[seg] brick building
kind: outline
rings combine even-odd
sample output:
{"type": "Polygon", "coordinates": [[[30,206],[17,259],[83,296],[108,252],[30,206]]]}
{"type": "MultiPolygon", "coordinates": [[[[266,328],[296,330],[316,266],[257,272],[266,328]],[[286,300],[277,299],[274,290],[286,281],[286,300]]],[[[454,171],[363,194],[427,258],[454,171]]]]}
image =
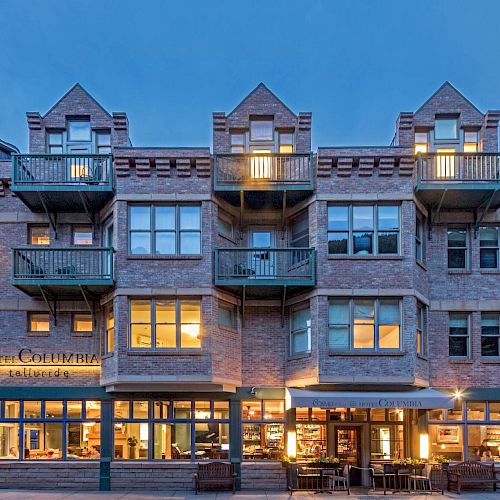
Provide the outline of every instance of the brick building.
{"type": "Polygon", "coordinates": [[[352,482],[367,482],[367,465],[405,457],[447,456],[454,461],[476,457],[485,439],[492,455],[500,455],[500,307],[498,110],[483,113],[447,82],[419,110],[400,113],[391,147],[321,147],[311,152],[312,113],[293,111],[261,83],[231,113],[213,113],[213,148],[131,147],[126,113],[110,113],[77,84],[45,114],[27,112],[30,152],[21,154],[10,144],[0,142],[0,311],[0,485],[17,487],[190,488],[197,461],[221,459],[236,463],[240,487],[285,486],[281,459],[285,454],[306,460],[325,454],[353,463],[352,482]]]}

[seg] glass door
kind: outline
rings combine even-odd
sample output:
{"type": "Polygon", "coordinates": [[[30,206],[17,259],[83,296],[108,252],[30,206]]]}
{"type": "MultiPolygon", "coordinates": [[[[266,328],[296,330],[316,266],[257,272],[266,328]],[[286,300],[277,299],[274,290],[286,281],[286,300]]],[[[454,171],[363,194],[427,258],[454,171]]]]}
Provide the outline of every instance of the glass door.
{"type": "MultiPolygon", "coordinates": [[[[350,464],[351,466],[360,467],[361,465],[361,427],[357,426],[335,426],[335,456],[340,459],[342,464],[350,464]]],[[[353,468],[350,473],[351,485],[357,485],[361,484],[361,469],[353,468]]]]}
{"type": "Polygon", "coordinates": [[[252,276],[255,278],[261,278],[272,279],[276,277],[275,272],[275,256],[273,251],[271,250],[274,246],[274,231],[270,230],[254,229],[250,233],[251,248],[257,250],[250,252],[250,257],[249,267],[253,272],[252,276]]]}
{"type": "Polygon", "coordinates": [[[79,155],[68,159],[67,164],[67,174],[69,182],[86,182],[90,180],[93,175],[92,169],[91,160],[88,156],[91,152],[91,144],[76,144],[72,145],[68,144],[66,148],[67,154],[79,155]]]}

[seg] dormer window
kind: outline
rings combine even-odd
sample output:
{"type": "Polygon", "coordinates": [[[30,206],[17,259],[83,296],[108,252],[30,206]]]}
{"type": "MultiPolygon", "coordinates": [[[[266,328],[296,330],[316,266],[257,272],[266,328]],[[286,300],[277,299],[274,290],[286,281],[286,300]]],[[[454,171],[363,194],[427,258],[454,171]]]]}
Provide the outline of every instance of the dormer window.
{"type": "Polygon", "coordinates": [[[47,135],[47,145],[49,154],[63,154],[63,137],[61,132],[49,132],[47,135]]]}
{"type": "Polygon", "coordinates": [[[91,132],[90,121],[78,120],[72,120],[68,122],[68,141],[73,142],[91,142],[91,132]]]}
{"type": "Polygon", "coordinates": [[[282,153],[292,153],[293,151],[293,133],[288,133],[280,132],[279,137],[279,152],[282,153]]]}
{"type": "Polygon", "coordinates": [[[415,132],[415,154],[420,153],[427,153],[428,151],[428,133],[426,132],[415,132]]]}
{"type": "Polygon", "coordinates": [[[109,131],[100,131],[96,133],[96,150],[97,154],[111,154],[111,137],[109,131]]]}
{"type": "Polygon", "coordinates": [[[443,118],[436,118],[435,123],[435,127],[434,134],[435,140],[454,140],[458,139],[458,126],[457,119],[443,118]]]}
{"type": "Polygon", "coordinates": [[[268,118],[255,118],[251,119],[250,126],[250,141],[273,141],[274,138],[273,133],[273,123],[272,119],[268,118]]]}
{"type": "Polygon", "coordinates": [[[478,150],[478,132],[476,131],[465,131],[464,134],[464,144],[463,148],[464,152],[477,152],[478,150]]]}

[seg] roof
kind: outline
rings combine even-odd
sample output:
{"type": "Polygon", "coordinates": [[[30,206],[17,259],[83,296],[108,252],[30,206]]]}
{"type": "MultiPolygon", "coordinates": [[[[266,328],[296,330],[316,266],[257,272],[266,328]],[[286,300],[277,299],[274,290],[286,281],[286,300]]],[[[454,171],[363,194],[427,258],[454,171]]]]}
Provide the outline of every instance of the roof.
{"type": "Polygon", "coordinates": [[[6,150],[11,153],[15,153],[19,154],[20,152],[18,148],[14,145],[0,139],[0,148],[6,150]]]}

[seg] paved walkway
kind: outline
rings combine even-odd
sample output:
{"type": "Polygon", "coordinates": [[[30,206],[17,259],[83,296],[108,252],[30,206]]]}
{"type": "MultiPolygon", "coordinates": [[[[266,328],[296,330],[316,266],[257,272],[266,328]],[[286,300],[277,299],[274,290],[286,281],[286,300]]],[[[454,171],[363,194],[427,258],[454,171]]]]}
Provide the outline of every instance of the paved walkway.
{"type": "Polygon", "coordinates": [[[170,499],[180,500],[184,499],[195,500],[229,500],[233,498],[237,500],[292,500],[296,498],[318,499],[323,498],[347,500],[372,500],[376,499],[397,500],[405,499],[416,500],[446,499],[481,500],[500,500],[500,493],[473,491],[464,492],[460,495],[446,492],[443,497],[440,493],[426,494],[388,494],[385,498],[382,492],[370,492],[360,489],[354,489],[350,496],[337,491],[333,495],[295,492],[291,498],[287,492],[265,491],[247,491],[237,492],[234,496],[230,493],[220,493],[203,492],[196,496],[194,492],[178,491],[144,492],[123,491],[105,492],[58,491],[12,490],[0,490],[0,500],[124,500],[143,500],[170,499]]]}

